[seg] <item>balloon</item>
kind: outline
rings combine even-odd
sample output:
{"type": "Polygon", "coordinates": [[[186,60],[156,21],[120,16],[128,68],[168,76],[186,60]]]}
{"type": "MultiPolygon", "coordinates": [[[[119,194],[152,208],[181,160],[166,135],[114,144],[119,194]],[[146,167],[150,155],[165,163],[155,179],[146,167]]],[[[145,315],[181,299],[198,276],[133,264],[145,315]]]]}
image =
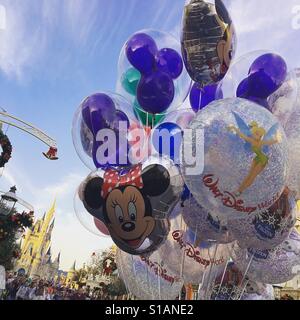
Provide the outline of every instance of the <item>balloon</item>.
{"type": "Polygon", "coordinates": [[[278,88],[271,76],[262,69],[255,72],[250,73],[249,70],[255,63],[265,56],[277,56],[276,54],[261,50],[259,51],[253,51],[242,56],[233,63],[227,73],[223,80],[219,83],[217,92],[222,93],[224,98],[229,98],[238,97],[250,100],[268,109],[270,108],[267,102],[268,97],[278,88]]]}
{"type": "Polygon", "coordinates": [[[166,155],[173,160],[175,164],[179,164],[180,158],[179,160],[180,154],[180,148],[182,141],[182,137],[183,133],[181,128],[177,125],[173,123],[169,122],[164,122],[156,127],[153,131],[152,140],[153,145],[156,151],[161,155],[166,155]]]}
{"type": "Polygon", "coordinates": [[[274,300],[274,291],[272,286],[252,281],[249,281],[248,277],[243,274],[235,264],[231,262],[227,266],[226,271],[225,268],[214,274],[213,278],[206,275],[203,286],[200,296],[209,300],[274,300]],[[204,296],[206,292],[207,297],[204,296]]]}
{"type": "Polygon", "coordinates": [[[116,260],[120,277],[122,278],[129,292],[140,300],[174,300],[179,296],[183,286],[183,282],[178,275],[170,271],[168,267],[160,259],[156,251],[148,256],[133,256],[121,251],[122,250],[117,249],[116,260]]]}
{"type": "Polygon", "coordinates": [[[272,93],[276,91],[283,83],[286,79],[287,75],[287,65],[283,58],[276,54],[272,53],[268,53],[261,56],[256,59],[251,66],[249,72],[249,77],[255,75],[255,81],[259,80],[266,81],[262,79],[267,79],[273,84],[269,86],[271,92],[267,95],[261,96],[262,98],[266,98],[272,93]]]}
{"type": "Polygon", "coordinates": [[[300,69],[291,71],[285,82],[269,99],[269,104],[274,115],[282,125],[287,136],[290,159],[290,172],[287,186],[294,192],[295,192],[298,199],[300,198],[300,172],[299,168],[300,148],[300,77],[300,69]]]}
{"type": "Polygon", "coordinates": [[[148,35],[144,33],[137,33],[131,37],[126,44],[126,55],[128,59],[132,66],[133,66],[143,74],[149,73],[154,70],[155,62],[155,56],[158,50],[154,39],[148,35]]]}
{"type": "Polygon", "coordinates": [[[300,267],[300,234],[294,229],[286,241],[274,249],[270,250],[261,250],[249,248],[250,249],[241,249],[236,243],[234,246],[232,252],[232,259],[244,273],[249,268],[247,275],[252,280],[270,284],[284,283],[290,281],[299,273],[300,267]]]}
{"type": "Polygon", "coordinates": [[[199,248],[198,239],[190,239],[189,234],[187,231],[187,227],[180,216],[175,219],[171,220],[171,229],[167,241],[158,249],[157,254],[159,255],[160,259],[169,270],[183,278],[185,283],[190,283],[197,284],[201,283],[205,272],[209,272],[210,268],[224,268],[228,258],[228,252],[225,246],[220,245],[216,246],[214,242],[206,248],[199,248]]]}
{"type": "Polygon", "coordinates": [[[168,48],[164,48],[159,51],[156,57],[156,61],[158,70],[162,71],[169,74],[173,79],[177,79],[181,74],[183,70],[183,62],[181,57],[180,54],[176,51],[172,49],[168,48]]]}
{"type": "Polygon", "coordinates": [[[287,239],[296,222],[297,207],[295,199],[291,195],[287,188],[278,201],[268,209],[259,213],[254,217],[246,219],[230,221],[228,223],[228,227],[231,232],[239,242],[240,247],[245,248],[255,248],[263,250],[266,249],[272,249],[283,243],[285,239],[287,239]]]}
{"type": "Polygon", "coordinates": [[[220,100],[212,103],[206,108],[197,114],[196,118],[188,128],[193,130],[193,136],[183,139],[182,170],[185,182],[198,203],[214,216],[218,216],[219,220],[241,219],[254,215],[262,210],[267,209],[280,197],[285,187],[288,173],[288,153],[286,139],[284,132],[277,120],[270,112],[247,100],[237,98],[220,100]],[[191,169],[191,150],[193,150],[193,156],[198,150],[197,162],[191,169]],[[201,160],[199,153],[204,151],[204,164],[201,160]]]}
{"type": "Polygon", "coordinates": [[[190,103],[195,113],[202,109],[215,100],[218,100],[223,98],[222,92],[218,91],[218,86],[215,84],[209,85],[203,88],[200,87],[199,84],[195,83],[192,88],[190,94],[190,103]]]}
{"type": "Polygon", "coordinates": [[[193,197],[189,198],[191,199],[185,201],[183,207],[182,215],[184,220],[187,225],[196,235],[198,239],[205,240],[214,240],[222,244],[226,244],[234,241],[234,237],[228,230],[227,226],[221,223],[218,218],[215,218],[199,205],[193,197]]]}
{"type": "Polygon", "coordinates": [[[134,96],[136,96],[138,84],[141,78],[141,73],[137,70],[133,68],[131,68],[126,71],[126,73],[122,76],[122,80],[121,80],[123,88],[130,94],[134,96]]]}
{"type": "Polygon", "coordinates": [[[84,122],[93,133],[97,132],[102,129],[111,127],[110,125],[114,119],[114,115],[116,111],[115,104],[113,100],[109,95],[102,93],[98,93],[90,96],[83,101],[81,105],[82,115],[84,122]]]}
{"type": "Polygon", "coordinates": [[[183,25],[181,41],[182,45],[182,53],[187,71],[192,79],[203,87],[210,84],[219,82],[225,75],[228,70],[235,53],[236,45],[235,30],[231,19],[224,5],[221,0],[216,0],[214,5],[205,1],[201,1],[189,0],[184,9],[183,25]]]}
{"type": "Polygon", "coordinates": [[[139,255],[153,252],[165,241],[169,232],[169,224],[168,220],[169,216],[179,200],[183,187],[183,183],[178,169],[167,159],[162,159],[158,164],[158,159],[150,159],[143,165],[138,165],[126,170],[107,170],[103,175],[96,172],[89,175],[80,188],[80,197],[87,211],[93,216],[105,224],[114,242],[121,250],[134,255],[139,255]]]}
{"type": "Polygon", "coordinates": [[[166,111],[169,107],[174,99],[175,93],[175,89],[173,81],[170,75],[164,72],[157,71],[150,74],[142,76],[141,80],[139,83],[137,91],[137,99],[139,104],[145,111],[153,114],[162,113],[166,111]]]}
{"type": "Polygon", "coordinates": [[[98,169],[103,170],[113,167],[128,167],[132,165],[130,158],[130,144],[128,132],[132,124],[137,121],[130,105],[123,97],[116,94],[108,93],[98,93],[86,98],[79,107],[74,116],[73,122],[72,133],[73,143],[77,153],[80,158],[87,167],[92,170],[98,169]]]}
{"type": "MultiPolygon", "coordinates": [[[[152,101],[159,101],[158,112],[162,115],[166,113],[177,111],[186,99],[189,93],[191,85],[191,80],[185,68],[183,68],[183,62],[181,56],[181,46],[179,41],[174,37],[168,33],[156,30],[147,29],[138,32],[130,38],[140,38],[140,34],[146,35],[148,40],[150,38],[154,41],[156,49],[151,51],[152,53],[141,56],[141,62],[144,58],[151,63],[143,65],[138,69],[128,60],[127,53],[127,45],[130,41],[129,39],[122,49],[119,57],[118,70],[118,75],[116,91],[127,99],[131,105],[135,105],[144,113],[153,113],[155,107],[150,102],[150,112],[148,103],[144,106],[142,102],[136,104],[137,96],[137,90],[135,90],[135,86],[138,74],[131,75],[133,69],[140,73],[142,78],[147,79],[152,78],[150,91],[145,91],[145,85],[142,86],[143,90],[143,100],[152,101]],[[144,72],[140,71],[145,67],[148,70],[144,72]],[[166,92],[171,88],[171,92],[166,92]],[[128,75],[129,71],[130,77],[128,75]]],[[[144,49],[148,52],[148,48],[138,47],[137,53],[144,49]]],[[[141,82],[140,78],[137,83],[138,84],[141,82]]],[[[150,118],[150,114],[147,116],[150,118]]]]}
{"type": "Polygon", "coordinates": [[[137,119],[145,126],[149,127],[153,127],[157,125],[161,122],[162,122],[165,117],[165,114],[155,114],[155,115],[144,111],[139,105],[137,101],[135,101],[134,106],[134,112],[136,116],[137,119]]]}

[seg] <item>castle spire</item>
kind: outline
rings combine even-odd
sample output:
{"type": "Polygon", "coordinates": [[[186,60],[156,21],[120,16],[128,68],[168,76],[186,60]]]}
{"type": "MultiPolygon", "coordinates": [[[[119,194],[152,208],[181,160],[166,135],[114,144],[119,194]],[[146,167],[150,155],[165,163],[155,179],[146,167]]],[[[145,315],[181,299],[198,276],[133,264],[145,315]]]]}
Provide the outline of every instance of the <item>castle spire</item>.
{"type": "Polygon", "coordinates": [[[55,213],[56,207],[56,199],[55,199],[50,209],[49,210],[46,214],[45,218],[43,220],[43,233],[46,233],[53,218],[55,213]]]}
{"type": "Polygon", "coordinates": [[[77,270],[76,269],[76,260],[75,260],[70,270],[73,271],[77,270]]]}

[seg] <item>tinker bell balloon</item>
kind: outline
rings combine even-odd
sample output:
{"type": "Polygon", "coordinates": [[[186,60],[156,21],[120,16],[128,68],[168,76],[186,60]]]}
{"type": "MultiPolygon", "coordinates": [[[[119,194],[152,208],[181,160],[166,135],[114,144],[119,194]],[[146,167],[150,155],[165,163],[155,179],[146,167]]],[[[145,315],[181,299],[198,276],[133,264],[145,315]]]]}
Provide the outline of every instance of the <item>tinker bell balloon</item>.
{"type": "Polygon", "coordinates": [[[237,134],[240,138],[246,142],[245,148],[248,153],[249,151],[255,154],[255,158],[253,160],[250,171],[246,178],[243,181],[236,193],[236,196],[239,196],[243,194],[243,192],[252,186],[258,176],[264,171],[267,166],[269,162],[269,158],[266,153],[268,152],[268,147],[278,143],[282,143],[282,138],[279,129],[279,124],[275,124],[268,132],[262,127],[260,127],[258,123],[254,121],[248,126],[241,117],[237,114],[233,112],[235,118],[238,126],[238,128],[232,125],[228,127],[229,130],[237,134]]]}

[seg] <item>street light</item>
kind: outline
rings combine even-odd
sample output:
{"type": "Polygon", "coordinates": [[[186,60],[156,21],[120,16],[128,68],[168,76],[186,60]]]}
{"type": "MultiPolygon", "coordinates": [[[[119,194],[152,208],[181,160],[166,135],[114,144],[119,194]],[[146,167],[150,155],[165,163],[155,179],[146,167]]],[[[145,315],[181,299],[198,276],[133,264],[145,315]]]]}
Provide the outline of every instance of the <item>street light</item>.
{"type": "Polygon", "coordinates": [[[12,186],[9,191],[5,193],[0,191],[1,194],[2,192],[0,203],[0,215],[10,215],[17,204],[19,204],[27,209],[31,212],[35,211],[34,210],[33,206],[26,202],[27,201],[20,199],[22,198],[17,197],[16,193],[17,189],[16,186],[12,186]]]}
{"type": "Polygon", "coordinates": [[[15,207],[16,203],[18,202],[18,198],[16,196],[16,190],[17,192],[16,186],[14,186],[10,188],[10,190],[2,195],[1,194],[0,209],[1,207],[0,215],[8,215],[12,212],[15,207]]]}

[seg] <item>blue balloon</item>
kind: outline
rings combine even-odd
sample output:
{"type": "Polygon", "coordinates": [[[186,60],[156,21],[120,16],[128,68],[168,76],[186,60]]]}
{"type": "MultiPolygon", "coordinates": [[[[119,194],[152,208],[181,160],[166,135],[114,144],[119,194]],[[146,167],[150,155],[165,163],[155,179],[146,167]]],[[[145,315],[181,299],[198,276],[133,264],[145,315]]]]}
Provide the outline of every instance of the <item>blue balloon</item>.
{"type": "Polygon", "coordinates": [[[183,70],[183,61],[179,53],[173,49],[167,48],[163,48],[165,49],[160,50],[157,55],[156,58],[157,63],[157,67],[159,70],[167,73],[170,74],[173,79],[177,79],[181,74],[183,70]]]}
{"type": "Polygon", "coordinates": [[[183,133],[181,128],[175,124],[170,122],[166,122],[159,125],[154,131],[152,139],[152,142],[155,149],[160,155],[166,155],[176,163],[174,164],[179,164],[180,156],[180,145],[181,147],[183,133]]]}
{"type": "Polygon", "coordinates": [[[169,74],[158,70],[147,75],[143,75],[139,83],[137,91],[137,99],[140,106],[147,112],[154,114],[158,114],[163,113],[169,108],[173,101],[175,96],[175,88],[173,80],[169,74]]]}
{"type": "Polygon", "coordinates": [[[139,33],[132,36],[129,40],[126,45],[126,54],[127,58],[132,65],[143,74],[147,74],[153,71],[155,67],[155,57],[158,51],[157,45],[153,38],[146,34],[143,33],[139,33]]]}
{"type": "Polygon", "coordinates": [[[199,84],[195,83],[192,88],[190,94],[190,102],[191,106],[195,113],[196,113],[204,108],[213,101],[223,99],[223,95],[222,91],[218,90],[218,84],[215,84],[209,85],[203,88],[201,88],[199,84]]]}

